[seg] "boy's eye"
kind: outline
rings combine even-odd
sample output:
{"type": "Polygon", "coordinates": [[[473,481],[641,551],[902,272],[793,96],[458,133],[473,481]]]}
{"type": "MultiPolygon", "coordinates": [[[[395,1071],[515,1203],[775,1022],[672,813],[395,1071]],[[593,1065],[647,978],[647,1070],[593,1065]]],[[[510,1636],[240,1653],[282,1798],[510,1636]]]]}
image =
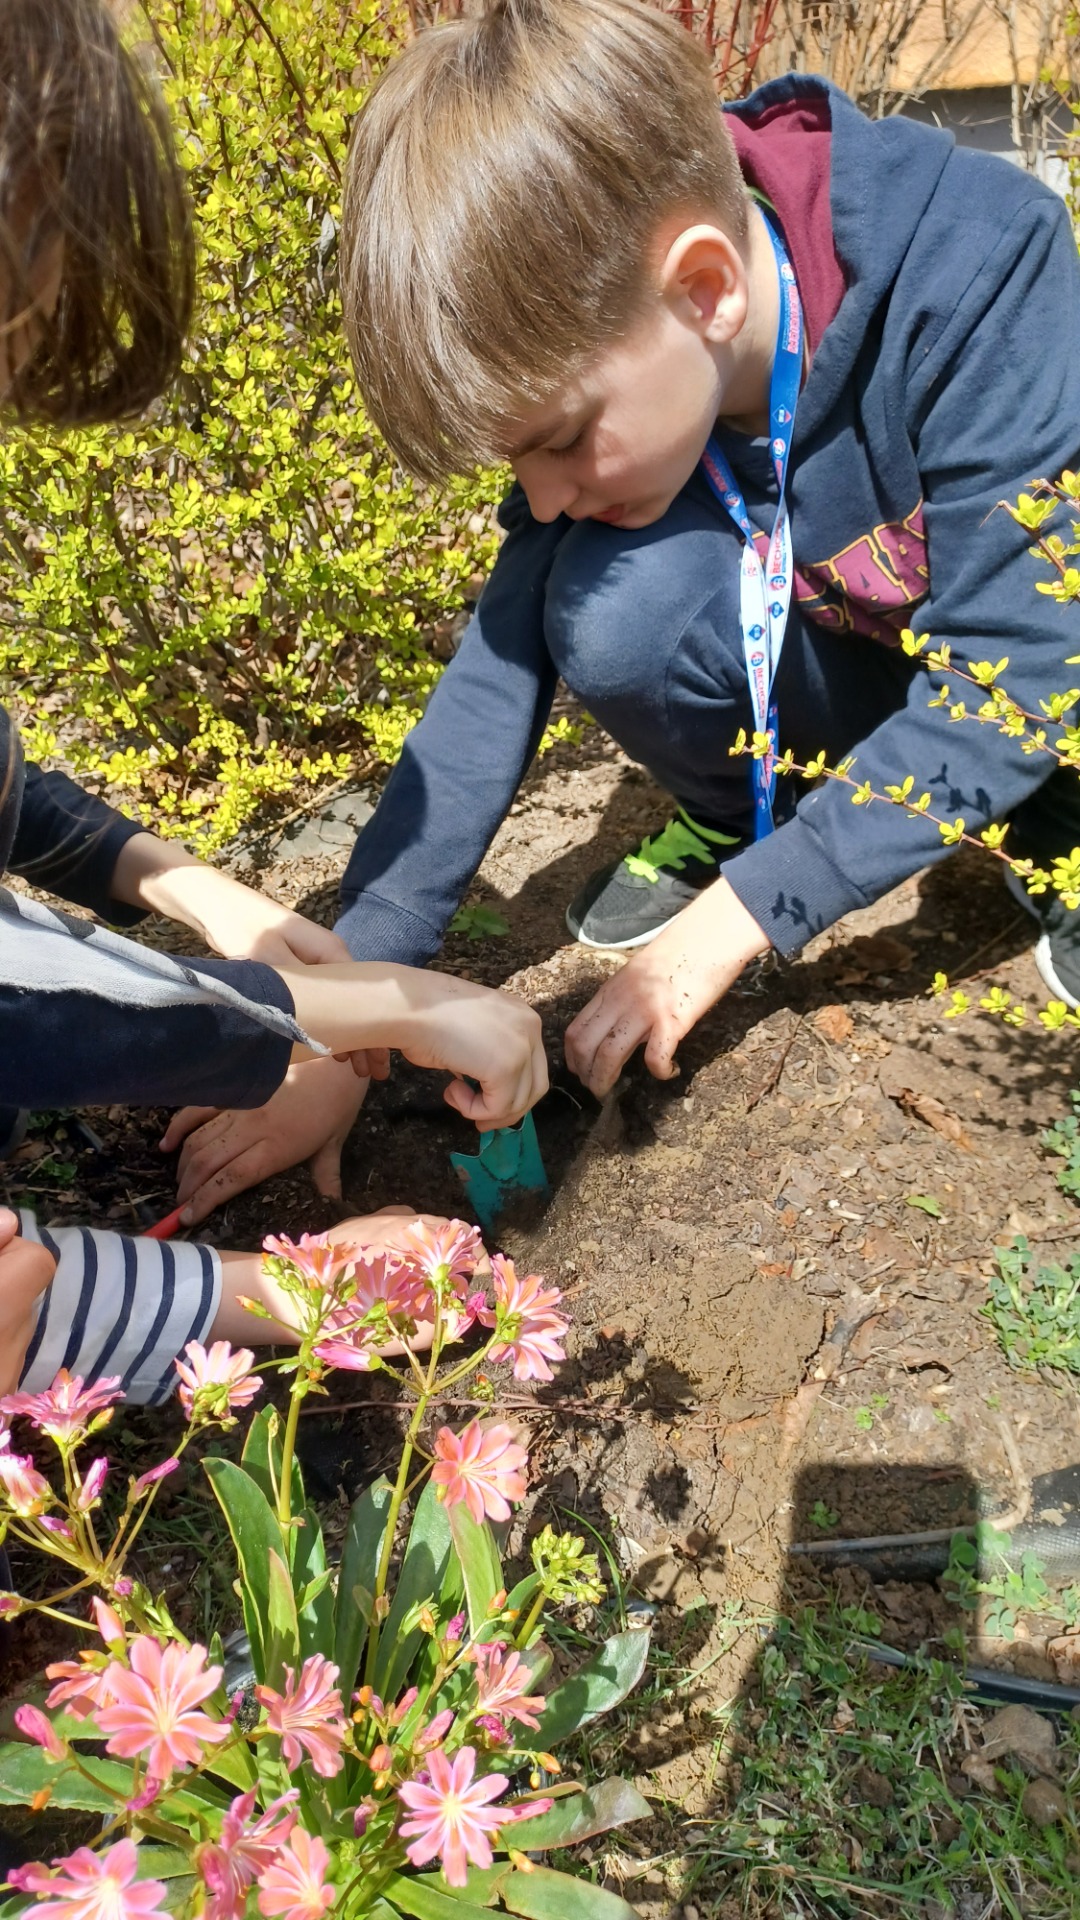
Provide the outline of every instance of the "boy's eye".
{"type": "Polygon", "coordinates": [[[579,450],[585,438],[587,429],[583,426],[577,433],[571,441],[560,447],[550,447],[546,450],[550,457],[557,458],[564,458],[579,450]]]}

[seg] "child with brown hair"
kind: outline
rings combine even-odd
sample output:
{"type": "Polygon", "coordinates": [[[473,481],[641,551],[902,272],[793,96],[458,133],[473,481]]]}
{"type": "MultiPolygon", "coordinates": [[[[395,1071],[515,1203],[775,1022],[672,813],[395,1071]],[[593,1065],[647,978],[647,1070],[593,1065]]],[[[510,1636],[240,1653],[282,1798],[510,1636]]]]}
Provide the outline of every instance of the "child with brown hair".
{"type": "MultiPolygon", "coordinates": [[[[945,854],[936,825],[881,805],[857,810],[837,784],[810,791],[730,752],[739,730],[769,732],[780,752],[855,756],[857,775],[878,790],[911,774],[972,831],[1011,818],[1010,850],[1046,865],[1080,841],[1080,790],[1018,741],[955,725],[934,698],[946,676],[917,670],[896,644],[907,625],[950,645],[957,665],[1008,654],[1010,693],[1030,712],[1068,681],[1065,657],[1078,651],[1077,614],[1034,592],[1026,535],[995,503],[1076,462],[1080,413],[1080,267],[1064,204],[1029,174],[901,117],[872,123],[825,80],[792,74],[721,110],[703,57],[679,26],[638,0],[498,0],[488,11],[421,34],[388,69],[354,126],[341,238],[346,326],[365,405],[403,462],[429,482],[482,461],[509,460],[518,481],[501,513],[507,537],[475,615],[347,865],[338,931],[356,956],[430,957],[533,757],[560,674],[620,745],[675,796],[668,826],[590,881],[567,915],[584,943],[638,950],[571,1024],[566,1056],[589,1086],[603,1094],[639,1043],[652,1073],[670,1077],[679,1040],[756,954],[794,955],[811,936],[945,854]]],[[[1044,895],[1038,959],[1052,992],[1080,1001],[1080,925],[1044,895]]]]}
{"type": "MultiPolygon", "coordinates": [[[[388,1048],[399,1047],[415,1064],[452,1073],[446,1100],[482,1128],[515,1122],[546,1089],[539,1018],[515,997],[394,964],[356,965],[333,935],[160,841],[61,775],[23,767],[17,734],[0,706],[0,877],[7,867],[114,922],[132,923],[152,908],[195,927],[225,959],[174,959],[0,886],[0,1105],[7,1107],[0,1153],[17,1135],[18,1109],[116,1101],[154,1106],[188,1100],[257,1105],[282,1083],[293,1061],[319,1056],[334,1088],[387,1068],[388,1048]]],[[[0,400],[21,419],[68,423],[115,419],[145,406],[166,384],[179,363],[192,297],[192,237],[182,179],[163,109],[149,77],[119,36],[106,0],[5,0],[0,12],[0,400]]],[[[54,1243],[27,1218],[21,1237],[6,1212],[0,1225],[0,1379],[14,1385],[29,1344],[30,1367],[61,1363],[88,1378],[127,1340],[135,1395],[155,1395],[184,1339],[222,1330],[233,1307],[217,1253],[82,1231],[54,1243]],[[41,1297],[48,1261],[59,1261],[63,1297],[41,1297]]],[[[240,1279],[250,1294],[254,1255],[246,1255],[240,1279]]]]}

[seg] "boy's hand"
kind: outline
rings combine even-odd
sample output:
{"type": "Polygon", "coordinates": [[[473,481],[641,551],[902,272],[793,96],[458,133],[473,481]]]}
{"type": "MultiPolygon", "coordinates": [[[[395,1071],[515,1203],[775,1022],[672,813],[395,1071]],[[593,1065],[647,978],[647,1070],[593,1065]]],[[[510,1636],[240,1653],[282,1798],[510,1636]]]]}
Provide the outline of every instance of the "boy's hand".
{"type": "Polygon", "coordinates": [[[351,1065],[319,1058],[292,1066],[280,1088],[264,1106],[250,1111],[187,1107],[174,1115],[161,1142],[162,1151],[174,1151],[183,1141],[178,1170],[178,1197],[183,1227],[195,1225],[234,1195],[306,1159],[317,1191],[330,1197],[341,1198],[341,1151],[365,1097],[368,1082],[357,1077],[351,1065]]]}
{"type": "Polygon", "coordinates": [[[10,1209],[0,1207],[0,1397],[16,1391],[35,1324],[34,1303],[53,1278],[56,1263],[45,1247],[20,1236],[18,1216],[10,1209]]]}
{"type": "Polygon", "coordinates": [[[603,1097],[613,1087],[630,1055],[644,1041],[646,1067],[659,1079],[673,1078],[678,1070],[674,1055],[679,1042],[705,1012],[728,990],[751,959],[768,951],[770,942],[729,885],[722,877],[675,917],[657,938],[634,954],[623,969],[606,983],[569,1026],[565,1040],[566,1062],[596,1097],[603,1097]]]}
{"type": "Polygon", "coordinates": [[[485,988],[449,975],[418,973],[411,991],[413,1002],[404,1031],[394,1041],[407,1060],[422,1068],[447,1070],[456,1076],[444,1092],[445,1101],[482,1130],[517,1124],[548,1089],[548,1076],[539,1015],[515,994],[485,988]],[[470,1079],[479,1083],[479,1091],[467,1084],[470,1079]]]}
{"type": "Polygon", "coordinates": [[[547,1090],[548,1081],[539,1016],[513,993],[491,990],[451,975],[386,962],[280,970],[292,994],[296,1019],[305,1032],[327,1045],[338,1059],[359,1048],[370,1061],[383,1049],[395,1049],[413,1064],[429,1070],[447,1070],[455,1077],[443,1095],[448,1103],[482,1130],[516,1124],[547,1090]]]}

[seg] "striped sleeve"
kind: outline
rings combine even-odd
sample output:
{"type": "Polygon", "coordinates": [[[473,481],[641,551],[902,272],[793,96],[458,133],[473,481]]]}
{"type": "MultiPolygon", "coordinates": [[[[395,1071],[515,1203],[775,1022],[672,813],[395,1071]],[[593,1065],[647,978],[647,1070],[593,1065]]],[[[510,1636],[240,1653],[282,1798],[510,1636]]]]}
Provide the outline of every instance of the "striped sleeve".
{"type": "Polygon", "coordinates": [[[177,1385],[173,1363],[189,1340],[206,1341],[220,1304],[221,1264],[215,1249],[194,1243],[171,1243],[84,1228],[39,1226],[33,1214],[22,1213],[22,1234],[45,1245],[57,1262],[55,1278],[38,1303],[36,1328],[28,1350],[20,1386],[27,1391],[44,1391],[63,1366],[89,1383],[103,1376],[119,1377],[126,1399],[133,1404],[162,1404],[177,1385]]]}

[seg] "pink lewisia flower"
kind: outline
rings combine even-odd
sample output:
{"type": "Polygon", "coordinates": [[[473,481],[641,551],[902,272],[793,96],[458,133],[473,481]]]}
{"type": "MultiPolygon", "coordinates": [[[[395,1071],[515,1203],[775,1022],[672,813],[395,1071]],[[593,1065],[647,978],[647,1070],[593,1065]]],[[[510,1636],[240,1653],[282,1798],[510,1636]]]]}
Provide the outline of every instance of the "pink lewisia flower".
{"type": "Polygon", "coordinates": [[[451,1760],[442,1748],[431,1752],[426,1762],[427,1781],[411,1780],[397,1790],[410,1815],[400,1826],[400,1836],[413,1842],[406,1849],[410,1862],[420,1867],[438,1856],[449,1886],[465,1886],[469,1864],[486,1869],[493,1863],[489,1836],[507,1823],[507,1809],[495,1809],[491,1804],[508,1788],[507,1776],[495,1772],[475,1781],[476,1749],[464,1745],[451,1760]]]}
{"type": "Polygon", "coordinates": [[[401,1257],[393,1254],[366,1254],[357,1260],[353,1277],[355,1290],[349,1294],[348,1308],[359,1318],[383,1308],[389,1318],[414,1317],[422,1301],[426,1299],[427,1289],[401,1257]]]}
{"type": "Polygon", "coordinates": [[[490,1350],[490,1358],[495,1364],[512,1357],[514,1377],[521,1380],[537,1379],[549,1382],[554,1376],[549,1361],[560,1362],[566,1357],[562,1345],[570,1326],[569,1317],[555,1310],[563,1295],[558,1288],[545,1289],[541,1277],[532,1274],[519,1280],[512,1260],[496,1254],[492,1259],[493,1281],[496,1310],[485,1309],[479,1317],[488,1326],[499,1324],[504,1338],[490,1350]]]}
{"type": "Polygon", "coordinates": [[[15,1724],[27,1738],[43,1748],[53,1760],[61,1760],[67,1757],[67,1749],[56,1733],[51,1723],[39,1708],[29,1704],[24,1704],[16,1709],[14,1715],[15,1724]]]}
{"type": "Polygon", "coordinates": [[[164,1884],[151,1878],[136,1881],[137,1855],[136,1845],[125,1837],[100,1855],[82,1846],[65,1859],[57,1861],[53,1872],[39,1862],[9,1871],[9,1880],[19,1891],[43,1894],[47,1897],[24,1910],[25,1920],[168,1920],[162,1904],[166,1891],[164,1884]]]}
{"type": "Polygon", "coordinates": [[[313,1352],[328,1366],[357,1371],[370,1370],[374,1344],[386,1338],[390,1331],[405,1333],[405,1324],[422,1317],[429,1308],[429,1293],[425,1284],[397,1255],[368,1255],[356,1261],[354,1280],[346,1299],[334,1304],[325,1317],[322,1335],[313,1352]]]}
{"type": "Polygon", "coordinates": [[[279,1851],[273,1862],[261,1875],[258,1905],[263,1916],[281,1915],[286,1920],[318,1920],[333,1903],[336,1890],[323,1880],[330,1863],[328,1852],[322,1840],[298,1827],[293,1833],[288,1846],[279,1851]]]}
{"type": "Polygon", "coordinates": [[[262,1385],[261,1379],[251,1373],[255,1355],[247,1348],[233,1349],[227,1341],[216,1341],[208,1350],[196,1341],[190,1341],[184,1349],[190,1365],[175,1359],[174,1365],[181,1381],[179,1397],[189,1420],[192,1416],[197,1397],[216,1413],[248,1405],[262,1385]]]}
{"type": "Polygon", "coordinates": [[[40,1513],[51,1497],[51,1490],[47,1481],[34,1467],[30,1457],[15,1455],[6,1450],[0,1451],[0,1493],[6,1496],[7,1503],[19,1517],[28,1518],[40,1513]]]}
{"type": "Polygon", "coordinates": [[[138,1635],[129,1645],[130,1670],[114,1660],[106,1669],[102,1685],[109,1697],[107,1704],[96,1710],[97,1725],[108,1736],[107,1751],[127,1758],[146,1752],[149,1775],[158,1780],[168,1780],[173,1770],[200,1762],[205,1746],[219,1744],[231,1732],[228,1723],[211,1718],[197,1709],[217,1688],[223,1669],[206,1666],[206,1650],[200,1645],[161,1644],[149,1635],[138,1635]]]}
{"type": "Polygon", "coordinates": [[[297,1816],[291,1805],[299,1796],[294,1789],[273,1802],[257,1820],[251,1821],[255,1803],[255,1789],[235,1799],[223,1818],[218,1843],[206,1843],[197,1848],[195,1860],[209,1896],[202,1910],[203,1920],[239,1920],[245,1909],[247,1888],[263,1875],[294,1830],[297,1816]]]}
{"type": "Polygon", "coordinates": [[[527,1460],[527,1449],[515,1441],[511,1427],[501,1424],[484,1429],[475,1418],[458,1436],[446,1427],[440,1429],[435,1442],[435,1461],[431,1476],[433,1484],[444,1489],[443,1497],[448,1507],[464,1500],[478,1525],[486,1516],[499,1521],[510,1517],[510,1501],[520,1502],[525,1496],[526,1484],[522,1470],[527,1460]]]}
{"type": "Polygon", "coordinates": [[[313,1288],[330,1289],[341,1274],[351,1266],[353,1257],[349,1249],[335,1243],[329,1233],[312,1236],[304,1233],[297,1242],[285,1236],[269,1236],[263,1240],[263,1252],[274,1255],[292,1265],[313,1288]]]}
{"type": "Polygon", "coordinates": [[[433,1285],[448,1282],[456,1289],[463,1291],[461,1283],[473,1273],[484,1252],[479,1228],[453,1219],[438,1227],[430,1227],[418,1220],[407,1229],[411,1262],[433,1285]]]}
{"type": "Polygon", "coordinates": [[[10,1415],[23,1414],[36,1427],[61,1444],[66,1444],[83,1433],[95,1415],[122,1398],[120,1377],[104,1377],[86,1388],[80,1375],[71,1376],[66,1368],[60,1370],[49,1389],[37,1394],[17,1392],[0,1400],[0,1411],[10,1415]]]}
{"type": "Polygon", "coordinates": [[[476,1646],[473,1653],[478,1697],[478,1706],[482,1712],[513,1719],[534,1730],[540,1725],[535,1713],[545,1705],[543,1695],[529,1696],[525,1690],[531,1679],[529,1671],[516,1651],[506,1651],[503,1642],[476,1646]]]}
{"type": "Polygon", "coordinates": [[[50,1708],[63,1707],[73,1718],[82,1719],[108,1704],[112,1698],[106,1684],[106,1668],[99,1664],[105,1656],[87,1651],[80,1660],[67,1660],[49,1664],[45,1670],[47,1678],[55,1682],[46,1699],[46,1706],[50,1708]]]}
{"type": "Polygon", "coordinates": [[[319,1340],[313,1348],[314,1357],[327,1367],[338,1370],[363,1372],[371,1370],[376,1345],[368,1330],[357,1328],[354,1315],[348,1312],[336,1313],[328,1318],[326,1326],[327,1337],[319,1340]],[[344,1323],[341,1329],[335,1329],[334,1320],[340,1316],[344,1323]]]}
{"type": "Polygon", "coordinates": [[[453,1723],[455,1716],[454,1709],[447,1708],[440,1711],[434,1717],[418,1735],[413,1743],[414,1749],[419,1755],[425,1753],[442,1742],[453,1723]]]}
{"type": "Polygon", "coordinates": [[[444,1339],[453,1342],[460,1341],[472,1326],[481,1316],[486,1307],[486,1295],[482,1292],[476,1292],[459,1305],[449,1302],[443,1306],[442,1324],[444,1339]]]}
{"type": "Polygon", "coordinates": [[[99,1500],[108,1471],[109,1461],[104,1457],[98,1457],[82,1477],[82,1482],[76,1503],[80,1511],[86,1512],[99,1500]]]}
{"type": "Polygon", "coordinates": [[[326,1778],[335,1776],[345,1764],[340,1750],[346,1729],[340,1693],[337,1686],[339,1669],[320,1654],[314,1654],[304,1661],[297,1685],[291,1668],[285,1668],[286,1684],[284,1695],[265,1685],[255,1687],[256,1696],[266,1709],[269,1729],[281,1737],[283,1759],[289,1768],[299,1765],[306,1750],[316,1772],[326,1778]]]}
{"type": "Polygon", "coordinates": [[[512,1746],[511,1736],[503,1720],[496,1714],[479,1714],[474,1724],[477,1731],[483,1734],[485,1745],[490,1748],[508,1748],[512,1746]]]}

